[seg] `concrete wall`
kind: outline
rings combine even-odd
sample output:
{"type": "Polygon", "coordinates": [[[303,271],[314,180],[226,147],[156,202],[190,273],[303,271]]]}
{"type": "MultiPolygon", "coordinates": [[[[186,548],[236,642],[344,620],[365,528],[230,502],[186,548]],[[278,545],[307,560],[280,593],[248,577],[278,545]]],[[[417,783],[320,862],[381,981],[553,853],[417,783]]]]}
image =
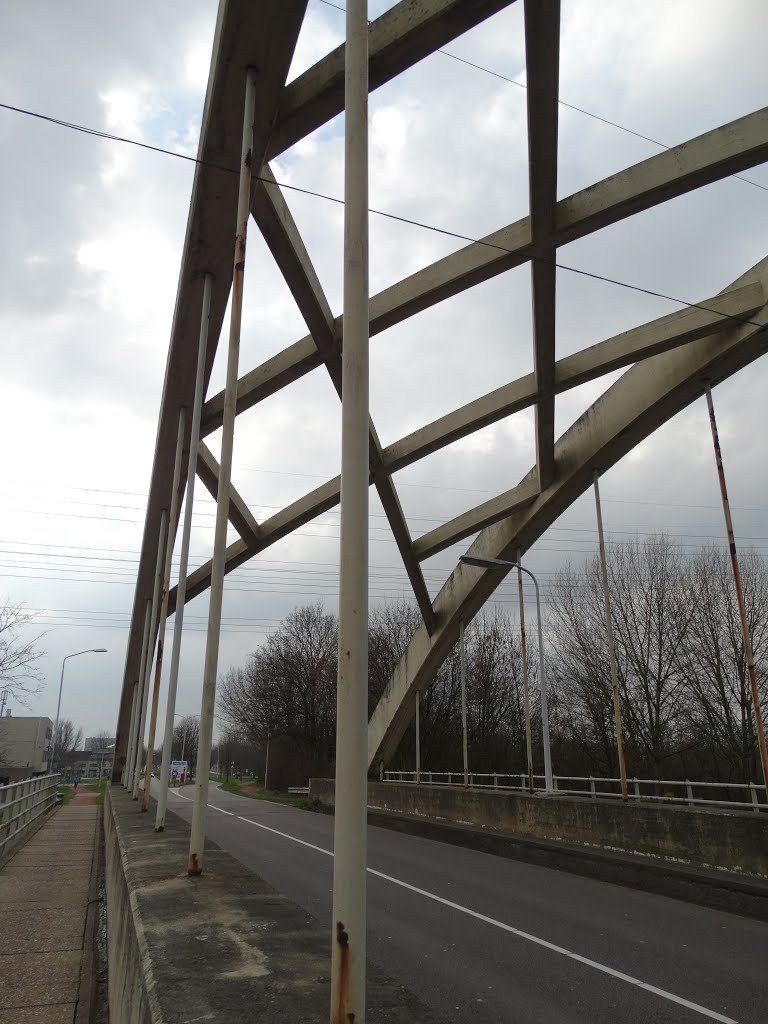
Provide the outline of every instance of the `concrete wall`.
{"type": "Polygon", "coordinates": [[[104,818],[105,842],[105,880],[107,908],[108,999],[111,1024],[152,1024],[146,970],[146,950],[140,947],[146,944],[140,942],[141,926],[131,899],[128,877],[129,873],[123,842],[115,816],[111,789],[107,787],[104,818]]]}
{"type": "MultiPolygon", "coordinates": [[[[533,838],[554,840],[662,858],[696,866],[721,869],[762,877],[768,877],[768,813],[713,811],[685,807],[602,800],[539,796],[501,791],[369,782],[368,805],[377,809],[506,831],[533,838]]],[[[330,808],[334,802],[334,781],[311,779],[310,796],[330,808]]]]}

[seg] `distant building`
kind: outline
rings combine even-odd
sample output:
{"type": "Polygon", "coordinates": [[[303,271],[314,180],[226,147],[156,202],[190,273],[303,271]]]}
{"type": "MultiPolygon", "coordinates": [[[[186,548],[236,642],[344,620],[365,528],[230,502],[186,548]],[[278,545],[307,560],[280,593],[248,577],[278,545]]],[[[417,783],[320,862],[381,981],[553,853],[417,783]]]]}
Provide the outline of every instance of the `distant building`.
{"type": "Polygon", "coordinates": [[[82,779],[109,777],[112,771],[113,753],[110,749],[98,752],[83,750],[70,752],[67,757],[66,766],[62,766],[60,770],[64,776],[65,781],[71,781],[77,773],[82,779]]]}
{"type": "Polygon", "coordinates": [[[99,737],[87,737],[84,742],[84,751],[95,751],[108,750],[114,746],[116,741],[114,737],[109,738],[99,737]]]}
{"type": "Polygon", "coordinates": [[[46,717],[16,717],[6,713],[0,720],[0,784],[19,781],[37,775],[47,772],[53,725],[52,721],[46,717]]]}

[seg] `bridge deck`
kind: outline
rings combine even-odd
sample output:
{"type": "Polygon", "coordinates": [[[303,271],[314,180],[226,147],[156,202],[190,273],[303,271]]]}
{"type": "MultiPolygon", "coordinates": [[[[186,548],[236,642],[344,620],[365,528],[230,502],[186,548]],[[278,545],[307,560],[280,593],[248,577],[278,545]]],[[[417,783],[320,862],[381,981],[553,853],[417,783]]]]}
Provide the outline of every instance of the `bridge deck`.
{"type": "Polygon", "coordinates": [[[74,1024],[90,1017],[77,1014],[81,997],[81,969],[85,951],[86,922],[96,841],[98,809],[89,798],[96,795],[83,793],[73,803],[58,810],[0,871],[0,1024],[74,1024]]]}

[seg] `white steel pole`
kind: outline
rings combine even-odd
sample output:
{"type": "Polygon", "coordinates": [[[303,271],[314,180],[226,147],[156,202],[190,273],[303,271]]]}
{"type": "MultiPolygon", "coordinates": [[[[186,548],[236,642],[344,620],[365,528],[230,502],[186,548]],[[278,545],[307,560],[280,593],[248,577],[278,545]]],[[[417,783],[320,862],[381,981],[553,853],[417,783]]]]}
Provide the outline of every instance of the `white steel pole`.
{"type": "Polygon", "coordinates": [[[467,715],[466,684],[466,642],[464,621],[460,621],[460,676],[461,698],[462,736],[463,760],[463,766],[464,788],[468,787],[469,782],[468,763],[467,715]]]}
{"type": "Polygon", "coordinates": [[[246,247],[252,173],[253,125],[255,108],[257,71],[250,67],[246,73],[244,112],[236,230],[234,248],[230,322],[215,530],[211,572],[208,625],[200,719],[196,779],[187,873],[194,876],[202,874],[208,788],[213,726],[225,565],[235,420],[246,247]]]}
{"type": "Polygon", "coordinates": [[[147,812],[148,808],[153,760],[160,685],[162,671],[171,566],[175,539],[182,454],[186,424],[186,410],[183,406],[179,411],[177,435],[168,526],[168,535],[165,551],[159,619],[157,653],[147,747],[147,756],[144,774],[144,788],[141,801],[141,812],[147,812]]]}
{"type": "Polygon", "coordinates": [[[545,789],[548,794],[553,793],[553,785],[549,727],[548,704],[543,641],[543,629],[538,579],[528,570],[524,570],[533,579],[536,597],[538,629],[539,665],[541,696],[542,727],[545,776],[545,789]]]}
{"type": "Polygon", "coordinates": [[[145,604],[145,612],[143,636],[140,664],[138,678],[135,684],[136,696],[136,703],[135,712],[129,736],[129,744],[127,753],[125,789],[132,791],[133,787],[133,782],[136,760],[136,740],[143,684],[148,653],[150,628],[151,606],[152,602],[149,598],[145,604]]]}
{"type": "Polygon", "coordinates": [[[271,735],[267,739],[266,752],[265,762],[264,785],[264,789],[268,791],[269,756],[271,735]]]}
{"type": "Polygon", "coordinates": [[[628,800],[626,769],[623,745],[623,732],[619,693],[617,665],[610,599],[609,584],[599,489],[599,474],[595,468],[593,475],[601,570],[601,576],[606,622],[613,699],[614,719],[622,798],[624,802],[628,800]]]}
{"type": "Polygon", "coordinates": [[[520,624],[521,636],[521,653],[524,696],[524,711],[526,743],[528,787],[530,793],[534,793],[532,744],[529,689],[529,680],[526,633],[525,628],[524,595],[523,590],[521,560],[521,553],[518,549],[517,556],[517,570],[520,624]]]}
{"type": "Polygon", "coordinates": [[[142,752],[149,695],[149,684],[154,656],[154,641],[156,633],[163,573],[165,549],[168,538],[168,510],[163,508],[161,515],[157,554],[156,571],[152,598],[146,662],[142,683],[142,692],[139,710],[137,734],[135,740],[135,766],[132,787],[133,799],[138,799],[141,770],[142,752]]]}
{"type": "MultiPolygon", "coordinates": [[[[132,688],[132,698],[131,713],[128,738],[127,750],[131,750],[133,736],[135,729],[135,721],[138,698],[138,683],[134,682],[132,688]]],[[[127,777],[128,767],[128,761],[126,757],[126,762],[123,768],[121,783],[125,786],[127,777]]]]}
{"type": "Polygon", "coordinates": [[[418,785],[420,783],[421,765],[420,734],[420,694],[418,690],[416,691],[415,714],[415,743],[416,765],[415,780],[418,785]]]}
{"type": "Polygon", "coordinates": [[[343,312],[341,501],[339,648],[337,696],[336,790],[332,935],[331,1024],[365,1024],[366,923],[367,694],[369,435],[368,199],[368,45],[367,0],[347,0],[345,72],[344,287],[343,312]]]}
{"type": "Polygon", "coordinates": [[[167,806],[172,743],[187,583],[187,577],[201,417],[210,312],[212,275],[206,274],[204,278],[200,330],[187,475],[184,520],[181,543],[174,626],[163,745],[163,756],[160,776],[155,831],[163,831],[167,806]]]}

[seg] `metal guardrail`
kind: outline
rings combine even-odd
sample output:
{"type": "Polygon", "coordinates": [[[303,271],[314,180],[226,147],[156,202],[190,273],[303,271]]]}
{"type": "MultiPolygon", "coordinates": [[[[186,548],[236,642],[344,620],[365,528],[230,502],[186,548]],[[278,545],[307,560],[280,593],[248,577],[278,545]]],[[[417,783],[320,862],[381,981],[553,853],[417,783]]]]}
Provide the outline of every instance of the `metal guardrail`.
{"type": "MultiPolygon", "coordinates": [[[[684,804],[691,806],[701,805],[710,807],[750,809],[755,812],[768,812],[765,786],[757,784],[702,782],[690,780],[651,780],[634,778],[628,780],[630,800],[684,804]],[[732,791],[749,798],[744,800],[734,799],[720,799],[716,796],[696,795],[701,790],[720,790],[722,795],[732,791]],[[675,795],[674,791],[683,789],[684,795],[675,795]],[[649,786],[654,792],[648,792],[649,786]]],[[[567,776],[553,776],[554,791],[559,794],[592,798],[621,798],[620,779],[614,778],[567,776]]],[[[464,780],[463,772],[435,772],[421,771],[417,777],[417,772],[385,771],[383,781],[412,784],[463,786],[464,780]]],[[[528,775],[523,773],[469,773],[469,786],[473,788],[488,788],[526,792],[528,788],[528,775]]],[[[534,783],[540,783],[543,790],[544,776],[534,776],[534,783]]]]}
{"type": "Polygon", "coordinates": [[[0,787],[0,862],[12,846],[22,841],[26,832],[39,817],[47,812],[55,803],[61,777],[60,773],[29,779],[0,787]]]}

